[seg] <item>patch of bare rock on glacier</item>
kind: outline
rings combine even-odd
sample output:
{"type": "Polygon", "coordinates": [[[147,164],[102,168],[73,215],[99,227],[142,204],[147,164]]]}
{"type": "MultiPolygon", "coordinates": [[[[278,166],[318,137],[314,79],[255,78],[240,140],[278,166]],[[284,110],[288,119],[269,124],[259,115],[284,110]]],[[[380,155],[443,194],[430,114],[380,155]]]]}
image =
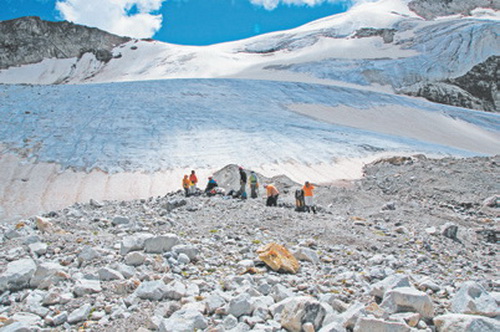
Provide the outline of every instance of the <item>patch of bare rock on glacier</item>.
{"type": "MultiPolygon", "coordinates": [[[[500,156],[433,160],[422,156],[387,158],[366,166],[364,179],[345,185],[325,185],[317,187],[318,214],[295,213],[293,192],[300,186],[290,181],[276,181],[281,193],[279,207],[265,207],[264,198],[241,200],[222,196],[186,198],[179,192],[133,201],[92,201],[1,226],[0,279],[0,331],[149,331],[433,331],[500,331],[500,298],[497,262],[500,204],[500,156]],[[256,250],[272,242],[283,245],[300,261],[297,274],[274,272],[259,259],[256,250]]],[[[225,168],[225,173],[216,176],[237,180],[237,168],[225,168]]]]}

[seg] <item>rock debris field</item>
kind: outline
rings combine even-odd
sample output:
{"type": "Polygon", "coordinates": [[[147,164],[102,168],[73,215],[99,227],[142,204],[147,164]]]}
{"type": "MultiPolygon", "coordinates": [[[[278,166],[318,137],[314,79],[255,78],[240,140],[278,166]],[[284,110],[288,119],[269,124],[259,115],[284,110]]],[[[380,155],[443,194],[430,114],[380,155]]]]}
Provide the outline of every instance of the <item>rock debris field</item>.
{"type": "MultiPolygon", "coordinates": [[[[278,207],[266,207],[264,198],[242,200],[221,196],[210,197],[198,196],[185,198],[180,192],[134,201],[92,201],[1,226],[0,279],[0,331],[214,331],[500,331],[500,282],[497,259],[500,209],[500,156],[463,159],[428,159],[423,156],[386,158],[365,167],[363,178],[357,181],[320,186],[316,189],[318,214],[295,212],[293,192],[300,186],[282,177],[274,180],[281,193],[278,207]],[[280,244],[290,251],[300,264],[297,273],[274,271],[259,258],[257,250],[271,243],[280,244]]],[[[215,177],[237,180],[236,168],[225,167],[215,177]]]]}

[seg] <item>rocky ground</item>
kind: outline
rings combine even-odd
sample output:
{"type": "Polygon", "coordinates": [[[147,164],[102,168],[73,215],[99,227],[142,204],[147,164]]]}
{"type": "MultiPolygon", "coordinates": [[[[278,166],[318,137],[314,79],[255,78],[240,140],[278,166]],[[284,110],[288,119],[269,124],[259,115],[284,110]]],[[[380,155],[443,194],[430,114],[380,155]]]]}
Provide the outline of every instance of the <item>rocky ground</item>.
{"type": "MultiPolygon", "coordinates": [[[[295,213],[293,192],[300,186],[285,178],[272,179],[282,192],[279,207],[265,207],[264,198],[243,201],[221,196],[184,198],[180,192],[142,200],[76,204],[63,210],[1,226],[0,279],[0,331],[54,331],[73,330],[106,331],[202,331],[500,331],[500,282],[497,259],[500,209],[500,156],[485,158],[431,160],[421,156],[386,159],[366,166],[364,179],[351,183],[338,183],[317,188],[318,214],[295,213]],[[297,274],[272,271],[258,258],[257,249],[274,242],[286,246],[301,263],[297,274]]],[[[227,187],[237,188],[237,170],[231,165],[215,175],[227,187]]]]}

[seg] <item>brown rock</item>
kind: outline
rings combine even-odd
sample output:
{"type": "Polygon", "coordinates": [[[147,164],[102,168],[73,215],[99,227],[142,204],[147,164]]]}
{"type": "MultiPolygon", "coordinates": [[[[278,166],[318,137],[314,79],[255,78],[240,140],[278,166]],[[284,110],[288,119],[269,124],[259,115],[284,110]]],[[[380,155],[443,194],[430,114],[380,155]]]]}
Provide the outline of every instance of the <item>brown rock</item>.
{"type": "Polygon", "coordinates": [[[296,258],[284,247],[276,243],[270,243],[260,248],[256,251],[260,259],[272,269],[275,271],[285,272],[294,274],[297,273],[300,266],[296,258]]]}

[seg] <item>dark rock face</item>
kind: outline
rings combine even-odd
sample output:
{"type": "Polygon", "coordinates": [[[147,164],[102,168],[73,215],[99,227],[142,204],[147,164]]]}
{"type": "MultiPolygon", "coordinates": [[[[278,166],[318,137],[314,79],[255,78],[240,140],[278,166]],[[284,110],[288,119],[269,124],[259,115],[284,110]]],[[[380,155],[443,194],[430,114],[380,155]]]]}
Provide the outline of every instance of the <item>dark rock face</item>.
{"type": "Polygon", "coordinates": [[[413,0],[408,5],[411,10],[424,18],[429,20],[441,16],[446,16],[456,14],[461,14],[470,15],[471,11],[477,8],[491,8],[496,10],[500,10],[500,3],[496,0],[413,0]]]}
{"type": "Polygon", "coordinates": [[[400,92],[413,96],[422,97],[434,102],[455,106],[491,112],[500,112],[500,83],[497,78],[500,77],[500,56],[492,56],[482,63],[478,64],[463,76],[441,82],[423,82],[413,86],[401,89],[400,92]]]}
{"type": "Polygon", "coordinates": [[[356,38],[364,38],[368,37],[379,36],[383,38],[385,44],[386,43],[392,43],[394,40],[394,36],[397,30],[395,29],[383,29],[367,28],[363,28],[358,30],[357,30],[354,36],[356,38]]]}
{"type": "Polygon", "coordinates": [[[0,22],[0,69],[5,69],[9,67],[39,62],[46,58],[57,58],[62,59],[66,58],[79,57],[88,52],[93,53],[98,60],[105,62],[111,60],[112,56],[111,50],[116,46],[129,41],[130,38],[113,35],[95,28],[91,28],[67,22],[52,22],[44,21],[37,17],[24,17],[22,18],[0,22]]]}

